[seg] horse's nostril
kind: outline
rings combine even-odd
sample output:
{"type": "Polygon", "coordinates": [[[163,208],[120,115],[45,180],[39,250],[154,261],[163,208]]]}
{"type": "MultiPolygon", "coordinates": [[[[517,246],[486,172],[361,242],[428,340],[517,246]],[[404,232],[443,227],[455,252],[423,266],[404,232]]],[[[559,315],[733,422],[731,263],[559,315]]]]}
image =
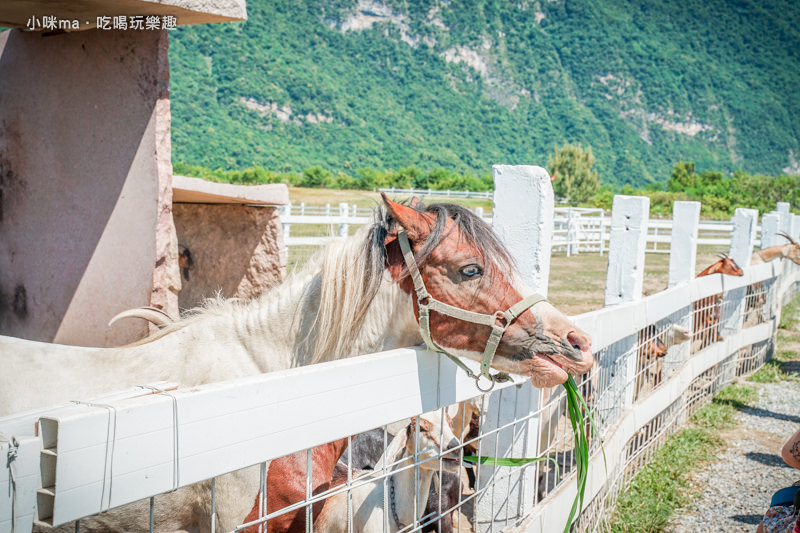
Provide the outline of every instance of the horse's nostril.
{"type": "Polygon", "coordinates": [[[567,336],[567,340],[573,348],[575,348],[576,353],[571,354],[574,359],[579,360],[583,360],[583,352],[589,351],[589,343],[587,339],[582,335],[575,331],[571,331],[567,336]]]}

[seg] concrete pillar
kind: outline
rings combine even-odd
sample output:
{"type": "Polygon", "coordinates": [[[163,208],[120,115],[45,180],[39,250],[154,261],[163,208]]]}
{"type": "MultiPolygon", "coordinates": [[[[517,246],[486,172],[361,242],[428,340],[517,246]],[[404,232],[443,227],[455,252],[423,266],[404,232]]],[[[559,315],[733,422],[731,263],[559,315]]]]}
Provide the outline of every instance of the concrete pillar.
{"type": "MultiPolygon", "coordinates": [[[[549,274],[550,252],[553,230],[554,196],[548,172],[541,167],[496,165],[493,169],[495,185],[493,216],[493,227],[508,248],[520,268],[523,281],[535,291],[546,296],[549,274]]],[[[492,485],[491,489],[479,495],[476,504],[476,531],[497,530],[526,516],[532,509],[540,465],[536,463],[523,467],[479,466],[479,489],[492,485]]],[[[487,397],[482,426],[483,434],[540,410],[541,393],[529,383],[492,393],[487,397]]],[[[505,457],[537,457],[539,415],[537,415],[481,440],[481,454],[505,457]]]]}
{"type": "Polygon", "coordinates": [[[642,296],[646,241],[649,216],[649,198],[616,195],[613,201],[609,250],[609,257],[605,295],[605,306],[639,300],[642,296]]]}
{"type": "Polygon", "coordinates": [[[786,242],[783,238],[778,236],[780,221],[780,215],[776,212],[772,212],[762,216],[761,229],[761,242],[760,247],[763,249],[777,245],[781,242],[786,242]]]}
{"type": "Polygon", "coordinates": [[[108,320],[123,309],[152,304],[177,315],[177,292],[180,288],[175,232],[172,220],[168,40],[166,31],[113,31],[93,30],[53,35],[13,30],[0,34],[0,240],[0,334],[57,343],[105,346],[124,344],[142,338],[149,330],[144,321],[126,320],[107,328],[108,320]]]}
{"type": "MultiPolygon", "coordinates": [[[[731,243],[728,255],[735,261],[740,268],[745,269],[749,267],[755,241],[758,218],[758,210],[746,208],[736,208],[732,221],[733,227],[731,235],[731,243]]],[[[746,301],[746,287],[726,291],[723,298],[721,320],[721,333],[724,338],[740,330],[743,323],[743,318],[746,301]]]]}
{"type": "Polygon", "coordinates": [[[780,217],[780,226],[779,231],[789,233],[791,226],[790,215],[791,217],[790,208],[790,204],[787,202],[777,202],[776,206],[776,210],[780,217]]]}
{"type": "MultiPolygon", "coordinates": [[[[649,198],[643,197],[616,195],[613,202],[612,209],[605,301],[605,307],[633,301],[640,300],[642,295],[645,252],[649,214],[649,198]]],[[[617,409],[625,409],[632,405],[637,361],[636,358],[637,334],[618,341],[600,362],[601,372],[612,374],[621,373],[613,382],[616,389],[614,395],[606,395],[604,402],[614,402],[618,398],[623,398],[623,405],[614,405],[600,404],[600,409],[607,413],[617,409]]]]}
{"type": "Polygon", "coordinates": [[[549,176],[544,168],[533,166],[520,166],[497,165],[493,167],[495,187],[492,227],[513,253],[524,282],[539,293],[546,296],[550,269],[550,245],[553,233],[554,198],[549,176]]]}
{"type": "Polygon", "coordinates": [[[732,219],[733,229],[731,235],[731,243],[728,255],[742,268],[746,268],[750,266],[750,261],[755,241],[758,221],[758,210],[746,208],[736,208],[734,217],[732,219]]]}
{"type": "Polygon", "coordinates": [[[796,242],[800,242],[800,216],[791,213],[790,218],[790,225],[789,234],[796,242]]]}
{"type": "Polygon", "coordinates": [[[695,277],[699,220],[701,203],[692,201],[675,201],[673,207],[673,219],[670,249],[669,278],[669,287],[673,287],[679,283],[691,280],[695,277]]]}

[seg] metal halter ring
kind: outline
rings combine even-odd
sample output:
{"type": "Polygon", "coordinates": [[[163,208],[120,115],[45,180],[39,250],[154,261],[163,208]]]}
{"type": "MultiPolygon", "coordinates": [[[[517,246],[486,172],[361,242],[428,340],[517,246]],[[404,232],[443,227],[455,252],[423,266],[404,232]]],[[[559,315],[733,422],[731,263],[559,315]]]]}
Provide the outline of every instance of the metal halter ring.
{"type": "Polygon", "coordinates": [[[490,392],[495,386],[496,382],[495,375],[488,374],[490,375],[486,378],[490,380],[490,386],[485,389],[480,386],[480,379],[484,375],[480,373],[474,376],[476,387],[479,390],[484,393],[490,392]]]}

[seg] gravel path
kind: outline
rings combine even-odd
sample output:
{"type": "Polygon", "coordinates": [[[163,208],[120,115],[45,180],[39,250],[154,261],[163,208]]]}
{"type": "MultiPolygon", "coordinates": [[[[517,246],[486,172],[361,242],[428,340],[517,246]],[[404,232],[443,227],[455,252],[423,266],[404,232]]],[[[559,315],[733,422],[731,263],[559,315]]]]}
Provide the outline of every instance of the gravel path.
{"type": "MultiPolygon", "coordinates": [[[[725,431],[722,436],[728,446],[718,459],[695,476],[694,483],[703,490],[690,509],[679,512],[668,530],[677,533],[746,531],[753,532],[767,508],[772,494],[777,490],[800,480],[800,472],[785,465],[780,456],[780,449],[784,441],[795,432],[800,424],[800,383],[784,381],[776,383],[746,383],[757,388],[759,394],[754,406],[743,409],[737,413],[739,424],[737,428],[725,431]]],[[[796,361],[784,365],[784,371],[800,372],[796,361]]]]}

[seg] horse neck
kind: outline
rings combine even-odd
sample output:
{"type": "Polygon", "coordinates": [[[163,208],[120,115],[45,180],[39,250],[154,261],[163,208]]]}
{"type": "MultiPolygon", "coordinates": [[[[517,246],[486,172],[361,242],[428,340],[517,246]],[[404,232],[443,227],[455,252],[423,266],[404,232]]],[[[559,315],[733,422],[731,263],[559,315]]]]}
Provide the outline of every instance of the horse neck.
{"type": "Polygon", "coordinates": [[[402,522],[398,526],[400,527],[411,523],[423,515],[426,505],[434,473],[433,469],[424,468],[419,468],[419,484],[415,486],[414,473],[415,468],[411,467],[406,469],[394,472],[392,475],[394,486],[395,507],[398,519],[402,522]],[[415,517],[414,513],[414,498],[415,494],[417,498],[417,512],[415,517]]]}
{"type": "Polygon", "coordinates": [[[413,312],[410,295],[406,294],[392,281],[383,261],[366,255],[362,236],[358,236],[344,241],[338,241],[329,246],[319,262],[318,272],[314,282],[309,288],[305,313],[306,320],[302,329],[299,348],[310,355],[314,363],[415,344],[421,342],[413,312]]]}
{"type": "MultiPolygon", "coordinates": [[[[369,271],[364,264],[363,239],[354,237],[344,241],[333,242],[318,256],[280,285],[246,304],[222,303],[220,309],[202,313],[216,315],[215,338],[242,345],[262,373],[421,343],[410,298],[381,270],[369,271]]],[[[212,317],[202,317],[186,328],[204,329],[213,325],[212,317]]]]}
{"type": "Polygon", "coordinates": [[[312,452],[312,460],[314,468],[314,473],[315,481],[320,480],[329,480],[333,477],[333,472],[338,461],[342,456],[348,445],[348,438],[343,439],[315,447],[312,452]]]}

